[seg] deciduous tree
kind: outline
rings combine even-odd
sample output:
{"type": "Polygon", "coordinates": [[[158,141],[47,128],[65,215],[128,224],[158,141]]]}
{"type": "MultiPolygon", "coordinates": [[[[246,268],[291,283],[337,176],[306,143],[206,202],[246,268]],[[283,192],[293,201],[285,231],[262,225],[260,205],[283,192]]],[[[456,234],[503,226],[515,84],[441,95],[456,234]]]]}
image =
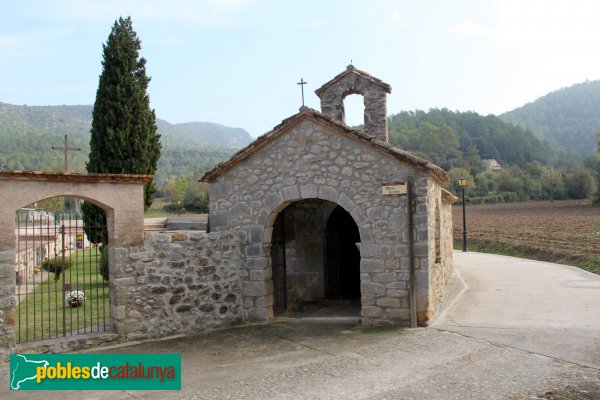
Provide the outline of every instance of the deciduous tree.
{"type": "Polygon", "coordinates": [[[585,167],[578,166],[568,171],[565,177],[565,188],[569,198],[580,199],[588,198],[592,194],[594,187],[594,180],[590,172],[585,167]]]}

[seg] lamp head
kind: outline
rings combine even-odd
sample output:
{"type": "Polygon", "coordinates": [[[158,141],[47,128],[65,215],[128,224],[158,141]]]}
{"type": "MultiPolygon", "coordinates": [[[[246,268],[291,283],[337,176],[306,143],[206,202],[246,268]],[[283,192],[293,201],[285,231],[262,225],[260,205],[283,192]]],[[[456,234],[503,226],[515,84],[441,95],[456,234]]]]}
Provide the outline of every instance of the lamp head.
{"type": "Polygon", "coordinates": [[[464,176],[460,176],[458,180],[459,184],[460,187],[464,187],[468,185],[468,179],[464,176]]]}

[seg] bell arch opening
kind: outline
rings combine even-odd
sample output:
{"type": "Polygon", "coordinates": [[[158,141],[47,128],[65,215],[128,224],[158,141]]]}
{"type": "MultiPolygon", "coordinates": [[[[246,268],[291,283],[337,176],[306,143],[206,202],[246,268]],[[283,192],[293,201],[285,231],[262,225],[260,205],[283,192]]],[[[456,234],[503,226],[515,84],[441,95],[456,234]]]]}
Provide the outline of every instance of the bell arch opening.
{"type": "Polygon", "coordinates": [[[271,260],[273,287],[273,312],[275,316],[302,316],[316,317],[337,316],[360,317],[360,253],[357,245],[360,241],[359,229],[351,215],[336,203],[319,199],[307,199],[292,202],[279,212],[273,224],[271,242],[271,260]]]}
{"type": "Polygon", "coordinates": [[[343,120],[346,125],[355,127],[362,126],[364,127],[365,121],[365,114],[364,95],[361,93],[350,93],[343,97],[343,120]]]}

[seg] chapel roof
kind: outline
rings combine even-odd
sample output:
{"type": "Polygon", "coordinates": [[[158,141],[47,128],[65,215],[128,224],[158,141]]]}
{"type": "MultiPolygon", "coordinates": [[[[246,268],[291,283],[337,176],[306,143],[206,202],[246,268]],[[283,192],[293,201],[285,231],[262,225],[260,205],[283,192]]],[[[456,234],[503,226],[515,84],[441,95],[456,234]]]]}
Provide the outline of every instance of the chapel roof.
{"type": "Polygon", "coordinates": [[[440,167],[423,158],[417,156],[412,153],[408,152],[386,142],[373,137],[364,132],[347,126],[343,123],[315,110],[303,106],[298,113],[284,120],[270,131],[259,137],[253,142],[233,155],[229,160],[221,163],[211,170],[205,173],[199,181],[206,182],[211,182],[236,165],[247,158],[263,146],[273,141],[298,122],[308,118],[325,124],[335,128],[352,139],[356,140],[378,151],[393,157],[400,161],[408,163],[417,169],[422,170],[427,172],[439,182],[444,183],[449,180],[444,170],[440,167]]]}
{"type": "Polygon", "coordinates": [[[348,65],[347,69],[323,85],[319,88],[314,91],[320,97],[321,93],[348,75],[353,74],[363,78],[379,86],[383,89],[388,93],[391,93],[391,85],[390,85],[375,77],[361,70],[357,69],[352,65],[348,65]]]}

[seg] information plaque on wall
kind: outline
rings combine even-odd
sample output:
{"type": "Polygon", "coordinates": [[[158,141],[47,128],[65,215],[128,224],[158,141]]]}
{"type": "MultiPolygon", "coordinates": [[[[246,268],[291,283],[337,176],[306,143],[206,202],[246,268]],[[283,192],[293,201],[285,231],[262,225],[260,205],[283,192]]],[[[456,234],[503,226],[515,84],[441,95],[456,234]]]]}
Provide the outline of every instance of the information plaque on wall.
{"type": "Polygon", "coordinates": [[[407,194],[407,186],[406,182],[385,182],[383,183],[382,184],[382,195],[402,195],[407,194]]]}

